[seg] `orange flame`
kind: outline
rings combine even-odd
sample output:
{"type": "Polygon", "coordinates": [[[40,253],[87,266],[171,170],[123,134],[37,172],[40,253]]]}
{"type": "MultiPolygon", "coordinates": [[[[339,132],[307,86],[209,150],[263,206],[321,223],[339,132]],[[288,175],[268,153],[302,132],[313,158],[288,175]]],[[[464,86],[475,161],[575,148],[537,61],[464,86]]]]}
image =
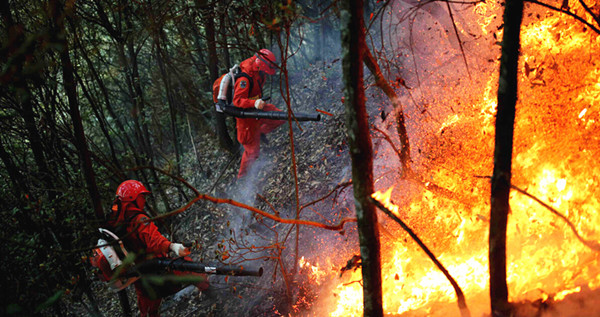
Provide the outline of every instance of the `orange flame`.
{"type": "MultiPolygon", "coordinates": [[[[520,61],[519,90],[515,127],[512,182],[559,211],[572,222],[579,234],[591,240],[600,240],[600,181],[599,146],[600,80],[600,36],[585,30],[582,25],[559,14],[542,12],[538,18],[534,11],[523,23],[521,36],[522,56],[520,61]]],[[[425,158],[415,162],[415,166],[433,183],[454,192],[454,197],[444,197],[421,187],[417,191],[406,181],[374,193],[374,197],[410,226],[429,247],[456,280],[464,293],[472,313],[489,314],[488,279],[489,179],[474,177],[492,175],[498,65],[481,74],[482,87],[473,87],[472,91],[480,92],[478,96],[441,96],[450,100],[464,97],[463,108],[441,118],[431,134],[420,137],[433,145],[425,158]],[[403,193],[399,199],[394,199],[395,190],[403,193]]],[[[578,241],[566,223],[535,201],[513,190],[510,196],[511,211],[507,232],[507,279],[511,301],[546,299],[560,300],[585,288],[595,289],[600,287],[600,256],[578,241]]],[[[455,293],[445,277],[397,225],[380,214],[380,225],[392,234],[382,236],[383,306],[387,314],[398,314],[413,311],[430,316],[458,315],[455,293]]],[[[361,271],[357,270],[344,275],[336,284],[333,303],[326,314],[330,316],[362,316],[361,271]]],[[[493,32],[492,21],[500,16],[500,5],[492,1],[479,3],[473,8],[483,35],[493,32]]],[[[571,1],[571,8],[579,4],[571,1]]]]}

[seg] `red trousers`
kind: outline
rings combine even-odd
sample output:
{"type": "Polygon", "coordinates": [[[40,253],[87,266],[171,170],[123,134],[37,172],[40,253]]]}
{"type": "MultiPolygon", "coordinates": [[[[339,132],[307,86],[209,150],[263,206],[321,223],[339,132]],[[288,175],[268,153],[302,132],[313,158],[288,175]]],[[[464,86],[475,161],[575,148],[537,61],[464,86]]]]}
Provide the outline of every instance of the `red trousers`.
{"type": "MultiPolygon", "coordinates": [[[[254,119],[237,119],[240,120],[253,120],[259,122],[251,122],[251,124],[238,124],[238,129],[242,129],[242,131],[238,131],[239,135],[238,140],[244,147],[244,152],[242,156],[240,167],[237,178],[241,178],[245,176],[254,162],[259,157],[260,151],[260,134],[267,134],[286,122],[282,120],[254,119]]],[[[265,111],[281,111],[273,105],[268,104],[262,109],[265,111]]]]}
{"type": "Polygon", "coordinates": [[[159,311],[162,298],[158,298],[154,300],[147,296],[143,290],[143,286],[142,286],[137,282],[134,284],[137,297],[138,308],[140,312],[140,317],[159,317],[159,311]]]}
{"type": "MultiPolygon", "coordinates": [[[[138,308],[140,312],[140,317],[160,317],[160,306],[163,298],[158,294],[159,298],[152,299],[144,287],[141,281],[134,282],[134,284],[137,297],[138,308]]],[[[159,292],[164,291],[168,293],[162,296],[166,296],[174,293],[182,289],[187,285],[180,284],[176,286],[172,285],[162,285],[159,287],[152,287],[159,292]],[[170,288],[167,290],[164,288],[170,288]]],[[[205,282],[199,282],[194,285],[201,291],[205,290],[209,287],[208,278],[205,282]]],[[[172,271],[176,275],[187,275],[191,274],[196,275],[202,275],[206,278],[206,274],[193,273],[177,271],[172,271]]]]}

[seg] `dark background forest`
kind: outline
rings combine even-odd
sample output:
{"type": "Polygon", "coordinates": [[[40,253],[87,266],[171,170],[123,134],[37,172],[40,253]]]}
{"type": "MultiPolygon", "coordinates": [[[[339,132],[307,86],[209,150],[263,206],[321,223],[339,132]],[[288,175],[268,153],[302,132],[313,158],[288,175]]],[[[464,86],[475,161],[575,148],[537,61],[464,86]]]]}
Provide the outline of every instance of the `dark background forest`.
{"type": "MultiPolygon", "coordinates": [[[[212,83],[217,77],[261,48],[272,49],[285,68],[265,85],[265,94],[283,110],[287,107],[281,96],[287,87],[280,84],[284,71],[295,85],[315,77],[325,89],[333,60],[339,59],[338,3],[328,1],[284,2],[270,1],[120,1],[10,1],[2,0],[0,6],[2,19],[0,141],[1,170],[0,195],[2,227],[1,268],[3,275],[1,308],[3,312],[25,315],[36,313],[62,316],[72,313],[67,303],[86,295],[95,296],[90,287],[93,277],[86,259],[97,238],[96,231],[110,208],[117,185],[127,179],[141,180],[152,192],[148,210],[154,216],[179,208],[195,195],[183,182],[207,193],[234,182],[240,154],[218,145],[212,99],[212,83]],[[309,67],[319,71],[309,77],[309,67]]],[[[198,239],[195,233],[181,237],[181,219],[167,217],[160,220],[161,231],[175,239],[198,239]]],[[[206,212],[196,211],[196,227],[216,231],[206,219],[206,212]]],[[[293,101],[313,112],[319,101],[313,92],[309,99],[293,101]]],[[[289,145],[276,154],[289,161],[289,145]]],[[[335,106],[329,99],[321,101],[332,105],[321,107],[335,113],[335,106]]],[[[341,90],[338,84],[337,108],[341,108],[341,90]]],[[[343,142],[343,131],[334,142],[343,142]]],[[[287,187],[293,191],[292,180],[287,187]]],[[[295,198],[287,194],[283,198],[295,198]]]]}

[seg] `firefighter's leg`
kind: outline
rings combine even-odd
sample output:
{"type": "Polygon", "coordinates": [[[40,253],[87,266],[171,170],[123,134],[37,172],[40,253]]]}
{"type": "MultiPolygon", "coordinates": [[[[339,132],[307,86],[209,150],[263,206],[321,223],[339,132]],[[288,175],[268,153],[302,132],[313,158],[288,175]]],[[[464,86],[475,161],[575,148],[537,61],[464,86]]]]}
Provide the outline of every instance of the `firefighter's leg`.
{"type": "Polygon", "coordinates": [[[140,311],[140,317],[160,317],[159,312],[160,306],[162,299],[160,298],[154,300],[149,298],[142,290],[142,286],[137,283],[133,285],[135,285],[135,289],[137,297],[138,307],[140,311]]]}
{"type": "MultiPolygon", "coordinates": [[[[199,291],[203,291],[209,288],[210,284],[209,285],[208,275],[203,273],[190,272],[182,271],[173,271],[174,274],[180,276],[199,276],[203,278],[205,280],[195,283],[194,285],[199,291]]],[[[183,258],[188,261],[194,261],[189,257],[187,256],[183,258]]]]}
{"type": "Polygon", "coordinates": [[[260,139],[259,135],[257,135],[251,138],[250,142],[243,144],[244,148],[244,152],[242,156],[240,167],[237,178],[239,179],[245,176],[249,170],[254,161],[259,157],[260,149],[260,139]]]}
{"type": "MultiPolygon", "coordinates": [[[[260,132],[261,134],[265,134],[269,133],[278,127],[286,122],[287,121],[281,120],[273,120],[261,119],[260,132]]],[[[269,104],[268,104],[262,109],[265,111],[282,111],[273,105],[269,104]]]]}
{"type": "Polygon", "coordinates": [[[124,289],[119,291],[118,290],[118,294],[120,302],[123,312],[126,317],[130,317],[132,316],[131,309],[129,302],[129,300],[127,294],[126,289],[124,289]]]}

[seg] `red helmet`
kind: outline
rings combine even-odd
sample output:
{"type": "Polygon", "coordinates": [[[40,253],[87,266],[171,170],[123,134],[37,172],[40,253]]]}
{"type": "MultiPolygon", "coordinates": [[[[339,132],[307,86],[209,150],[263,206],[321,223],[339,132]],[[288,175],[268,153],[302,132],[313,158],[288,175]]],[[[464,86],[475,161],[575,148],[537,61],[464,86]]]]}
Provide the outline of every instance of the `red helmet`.
{"type": "Polygon", "coordinates": [[[131,202],[135,201],[137,197],[141,194],[148,194],[151,192],[146,189],[142,183],[136,180],[127,180],[120,184],[116,192],[116,196],[123,202],[131,202]]]}
{"type": "Polygon", "coordinates": [[[256,71],[262,71],[270,75],[273,75],[277,69],[276,58],[274,54],[270,50],[266,49],[262,49],[257,53],[255,54],[256,60],[255,58],[254,69],[256,71]]]}

